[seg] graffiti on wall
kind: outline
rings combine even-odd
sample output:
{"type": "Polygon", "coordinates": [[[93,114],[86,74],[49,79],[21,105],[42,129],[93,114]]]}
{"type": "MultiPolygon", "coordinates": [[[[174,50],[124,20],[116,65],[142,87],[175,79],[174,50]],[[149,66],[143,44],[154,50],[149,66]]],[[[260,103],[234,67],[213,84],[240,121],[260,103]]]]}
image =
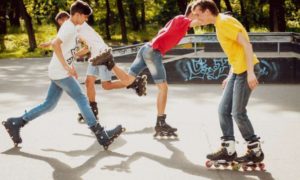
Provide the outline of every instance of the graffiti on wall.
{"type": "Polygon", "coordinates": [[[270,61],[268,61],[264,59],[260,59],[260,69],[258,73],[258,75],[260,78],[264,78],[270,80],[277,80],[279,77],[279,71],[280,73],[279,69],[280,67],[278,63],[270,61]]]}
{"type": "Polygon", "coordinates": [[[227,76],[229,70],[229,66],[226,58],[221,58],[209,59],[200,58],[196,59],[182,60],[176,63],[176,67],[177,71],[181,74],[185,81],[189,81],[194,79],[211,80],[218,80],[222,78],[227,76]]]}
{"type": "MultiPolygon", "coordinates": [[[[226,78],[229,71],[230,67],[228,63],[227,58],[194,58],[190,59],[186,59],[177,61],[175,65],[177,71],[185,81],[190,81],[196,79],[206,80],[211,81],[217,81],[226,78]]],[[[277,80],[279,77],[279,65],[277,62],[273,61],[268,61],[264,59],[260,59],[260,68],[258,72],[258,77],[263,78],[269,80],[277,80]]]]}

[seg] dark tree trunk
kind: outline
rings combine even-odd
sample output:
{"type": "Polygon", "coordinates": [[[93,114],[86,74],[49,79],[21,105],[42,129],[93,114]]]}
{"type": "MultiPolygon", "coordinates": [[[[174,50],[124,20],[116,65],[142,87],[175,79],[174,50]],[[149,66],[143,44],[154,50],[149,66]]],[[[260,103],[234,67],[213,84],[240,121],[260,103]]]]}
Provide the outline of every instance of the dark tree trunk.
{"type": "Polygon", "coordinates": [[[117,5],[120,22],[121,28],[122,37],[122,41],[123,43],[127,43],[128,42],[127,35],[127,31],[126,27],[125,16],[123,7],[122,0],[117,0],[117,5]]]}
{"type": "Polygon", "coordinates": [[[20,12],[21,17],[24,19],[27,32],[29,40],[29,51],[35,51],[33,50],[37,47],[36,42],[34,30],[32,24],[32,20],[30,16],[27,11],[25,6],[23,0],[19,0],[18,3],[18,5],[20,12]]]}
{"type": "Polygon", "coordinates": [[[186,9],[187,5],[187,0],[177,0],[177,5],[181,13],[181,14],[185,14],[186,9]]]}
{"type": "Polygon", "coordinates": [[[106,0],[106,17],[105,24],[106,38],[107,40],[111,40],[111,37],[109,27],[111,23],[110,19],[111,15],[111,11],[109,1],[110,0],[106,0]]]}
{"type": "Polygon", "coordinates": [[[221,13],[221,2],[220,4],[221,0],[214,0],[214,1],[218,8],[221,13]]]}
{"type": "Polygon", "coordinates": [[[284,4],[284,0],[269,0],[270,9],[269,14],[270,31],[275,32],[284,32],[286,29],[285,13],[284,4]]]}
{"type": "Polygon", "coordinates": [[[248,32],[250,31],[249,24],[247,17],[247,16],[244,5],[244,0],[240,0],[240,1],[241,10],[242,22],[248,32]]]}
{"type": "Polygon", "coordinates": [[[20,27],[20,13],[18,7],[17,0],[12,0],[9,2],[11,2],[10,6],[10,10],[8,16],[9,14],[9,19],[10,25],[16,27],[20,27]]]}
{"type": "Polygon", "coordinates": [[[141,25],[143,30],[147,29],[146,28],[146,17],[145,8],[145,4],[144,0],[141,0],[141,25]]]}
{"type": "Polygon", "coordinates": [[[7,4],[6,0],[3,1],[5,2],[0,3],[0,52],[4,51],[6,48],[4,42],[4,36],[7,32],[6,25],[6,16],[5,18],[6,14],[7,4]]]}
{"type": "Polygon", "coordinates": [[[231,4],[229,0],[224,0],[224,3],[225,1],[227,11],[229,11],[233,12],[231,4]]]}
{"type": "Polygon", "coordinates": [[[134,0],[127,0],[129,7],[129,12],[130,16],[133,29],[133,31],[138,31],[140,30],[140,26],[137,16],[137,11],[136,9],[137,5],[134,0]]]}

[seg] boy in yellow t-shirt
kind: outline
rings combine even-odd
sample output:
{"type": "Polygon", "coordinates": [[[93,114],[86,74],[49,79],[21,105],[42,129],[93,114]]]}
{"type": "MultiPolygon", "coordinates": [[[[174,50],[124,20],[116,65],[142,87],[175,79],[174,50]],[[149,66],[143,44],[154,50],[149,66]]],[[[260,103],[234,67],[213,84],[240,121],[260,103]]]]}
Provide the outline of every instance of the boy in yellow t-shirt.
{"type": "Polygon", "coordinates": [[[258,163],[262,161],[264,157],[259,140],[255,133],[251,123],[247,115],[246,107],[252,90],[256,88],[258,84],[257,78],[254,72],[254,69],[259,68],[259,62],[256,56],[253,52],[252,47],[247,32],[241,23],[231,16],[219,13],[219,11],[215,3],[211,0],[199,0],[194,3],[193,10],[194,15],[198,18],[202,25],[214,24],[216,30],[216,34],[223,50],[228,57],[228,61],[231,66],[230,72],[227,78],[222,83],[224,90],[220,105],[219,106],[219,113],[220,125],[223,133],[222,140],[222,147],[218,152],[207,155],[207,158],[213,162],[215,161],[220,162],[219,160],[234,161],[241,163],[250,163],[248,162],[258,163]],[[248,143],[248,150],[245,156],[237,157],[235,149],[235,140],[233,128],[233,119],[234,119],[243,137],[248,143]]]}

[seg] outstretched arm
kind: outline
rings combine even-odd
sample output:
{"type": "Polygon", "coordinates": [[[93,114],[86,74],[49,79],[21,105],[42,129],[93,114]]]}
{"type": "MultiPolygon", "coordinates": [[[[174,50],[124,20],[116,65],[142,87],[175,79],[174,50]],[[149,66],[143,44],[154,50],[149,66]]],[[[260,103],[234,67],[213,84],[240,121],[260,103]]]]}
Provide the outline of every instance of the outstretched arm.
{"type": "Polygon", "coordinates": [[[47,48],[51,46],[51,44],[52,40],[50,40],[50,41],[42,43],[38,46],[41,48],[47,48]]]}

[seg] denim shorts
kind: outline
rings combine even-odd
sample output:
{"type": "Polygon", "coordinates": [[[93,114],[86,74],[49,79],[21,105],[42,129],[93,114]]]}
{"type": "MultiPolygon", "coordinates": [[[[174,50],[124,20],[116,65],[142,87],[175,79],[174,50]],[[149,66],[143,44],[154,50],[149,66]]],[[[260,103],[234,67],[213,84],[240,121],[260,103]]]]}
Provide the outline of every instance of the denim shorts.
{"type": "Polygon", "coordinates": [[[102,65],[98,66],[93,66],[90,62],[87,68],[87,71],[86,75],[89,76],[93,76],[98,77],[103,81],[111,81],[112,79],[112,72],[108,70],[106,66],[102,65]]]}
{"type": "Polygon", "coordinates": [[[136,57],[129,70],[129,74],[133,76],[137,76],[139,74],[146,68],[148,68],[153,79],[156,84],[166,82],[166,71],[162,61],[163,60],[162,55],[158,50],[153,49],[150,45],[151,44],[144,44],[146,45],[142,46],[138,52],[136,57]]]}

